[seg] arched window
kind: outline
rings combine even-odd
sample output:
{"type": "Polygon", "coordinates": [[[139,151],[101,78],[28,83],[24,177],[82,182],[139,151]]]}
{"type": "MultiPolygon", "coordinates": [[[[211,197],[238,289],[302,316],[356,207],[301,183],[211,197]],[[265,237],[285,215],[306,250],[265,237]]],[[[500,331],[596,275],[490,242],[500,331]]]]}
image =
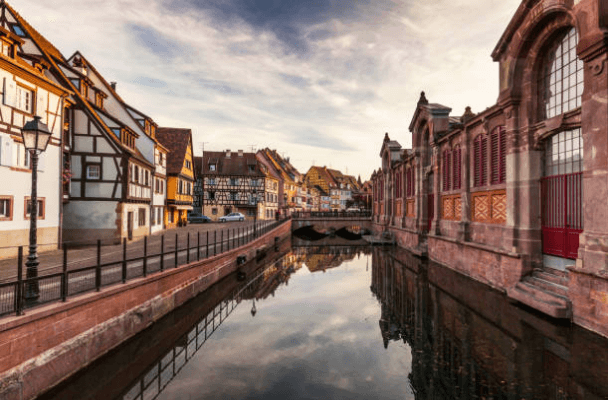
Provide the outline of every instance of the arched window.
{"type": "Polygon", "coordinates": [[[541,110],[544,114],[544,118],[550,118],[574,109],[581,106],[581,98],[583,90],[583,62],[577,58],[576,49],[578,38],[575,28],[571,28],[569,32],[555,41],[554,45],[548,50],[540,76],[539,86],[541,89],[541,110]]]}

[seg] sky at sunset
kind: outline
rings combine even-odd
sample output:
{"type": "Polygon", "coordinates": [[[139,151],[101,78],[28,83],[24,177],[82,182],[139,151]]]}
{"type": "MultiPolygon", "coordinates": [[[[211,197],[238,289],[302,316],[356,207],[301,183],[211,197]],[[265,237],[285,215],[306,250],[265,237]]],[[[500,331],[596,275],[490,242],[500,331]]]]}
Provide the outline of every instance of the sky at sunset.
{"type": "Polygon", "coordinates": [[[366,180],[380,164],[379,153],[384,131],[405,147],[411,147],[411,138],[408,127],[422,89],[429,100],[452,108],[452,115],[461,115],[468,104],[476,113],[494,104],[498,95],[498,67],[489,56],[519,4],[520,0],[284,0],[19,0],[8,0],[12,6],[67,57],[78,49],[108,80],[117,82],[117,91],[126,102],[153,118],[161,126],[184,127],[193,129],[196,155],[201,155],[203,142],[206,150],[242,149],[246,151],[269,147],[289,157],[294,165],[304,174],[312,164],[330,166],[366,180]]]}

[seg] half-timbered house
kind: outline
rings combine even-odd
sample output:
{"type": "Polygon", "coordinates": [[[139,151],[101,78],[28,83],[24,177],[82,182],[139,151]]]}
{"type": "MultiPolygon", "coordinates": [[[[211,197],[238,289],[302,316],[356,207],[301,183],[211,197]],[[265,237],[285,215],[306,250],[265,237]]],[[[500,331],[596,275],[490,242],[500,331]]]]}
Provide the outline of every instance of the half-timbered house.
{"type": "Polygon", "coordinates": [[[221,216],[234,212],[239,212],[251,218],[255,216],[262,217],[258,212],[258,205],[264,201],[265,195],[265,176],[258,163],[255,153],[248,153],[241,150],[234,152],[227,150],[223,152],[204,152],[201,172],[203,176],[203,213],[216,221],[221,216]]]}
{"type": "Polygon", "coordinates": [[[172,228],[178,226],[182,226],[187,224],[187,212],[193,210],[194,192],[194,186],[197,173],[194,168],[194,163],[192,133],[190,129],[176,128],[159,128],[157,132],[157,139],[169,150],[166,169],[167,177],[167,188],[166,207],[164,223],[167,228],[172,228]]]}
{"type": "Polygon", "coordinates": [[[47,52],[60,54],[52,45],[45,43],[39,46],[32,39],[32,35],[15,12],[2,2],[0,6],[0,86],[1,92],[0,115],[0,181],[3,185],[0,189],[0,258],[14,256],[19,246],[27,245],[29,241],[29,223],[30,215],[29,198],[31,191],[31,170],[29,154],[25,149],[21,137],[21,127],[35,116],[39,116],[53,134],[45,152],[41,154],[38,166],[38,195],[37,214],[38,250],[57,248],[61,238],[62,198],[62,161],[64,145],[63,130],[63,110],[69,90],[56,80],[49,70],[50,65],[47,52]]]}
{"type": "Polygon", "coordinates": [[[147,134],[143,125],[128,111],[128,107],[117,94],[114,87],[78,52],[67,59],[6,3],[2,2],[2,14],[11,30],[23,40],[22,56],[34,60],[43,60],[48,64],[46,74],[50,78],[71,92],[63,110],[63,149],[62,178],[58,183],[64,188],[62,230],[64,242],[101,239],[115,241],[125,237],[132,238],[148,234],[150,230],[151,179],[155,166],[154,152],[157,145],[151,134],[147,134]]]}

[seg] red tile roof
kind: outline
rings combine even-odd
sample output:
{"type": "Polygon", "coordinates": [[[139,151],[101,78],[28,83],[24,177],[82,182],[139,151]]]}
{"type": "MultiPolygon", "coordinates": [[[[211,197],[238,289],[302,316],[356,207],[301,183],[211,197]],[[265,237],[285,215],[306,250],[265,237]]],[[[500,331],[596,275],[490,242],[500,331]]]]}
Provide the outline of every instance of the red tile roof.
{"type": "Polygon", "coordinates": [[[156,136],[157,140],[165,147],[170,150],[167,156],[167,174],[175,175],[179,174],[182,170],[187,149],[190,144],[191,146],[191,129],[183,128],[164,128],[158,128],[156,136]]]}
{"type": "Polygon", "coordinates": [[[251,153],[243,152],[241,157],[238,152],[232,151],[228,159],[226,152],[217,152],[205,151],[203,158],[202,174],[207,175],[224,175],[247,176],[252,176],[265,177],[258,165],[258,161],[255,153],[251,153]],[[216,164],[216,171],[211,171],[209,167],[210,164],[216,164]],[[249,166],[254,166],[254,170],[251,172],[249,166]]]}

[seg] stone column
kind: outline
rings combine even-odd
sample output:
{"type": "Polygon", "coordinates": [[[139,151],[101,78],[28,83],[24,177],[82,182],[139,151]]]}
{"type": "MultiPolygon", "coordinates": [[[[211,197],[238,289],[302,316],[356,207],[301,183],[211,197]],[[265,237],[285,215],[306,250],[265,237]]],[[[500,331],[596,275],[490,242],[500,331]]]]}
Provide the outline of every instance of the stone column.
{"type": "Polygon", "coordinates": [[[472,153],[470,150],[472,142],[468,128],[465,128],[464,133],[465,140],[461,146],[461,180],[462,189],[461,196],[461,214],[458,235],[458,240],[465,241],[470,241],[471,206],[471,194],[470,190],[471,186],[471,172],[470,154],[472,153]]]}
{"type": "Polygon", "coordinates": [[[433,202],[434,214],[434,218],[431,224],[430,234],[436,235],[440,235],[440,222],[441,216],[440,214],[441,210],[440,203],[441,199],[440,184],[440,164],[439,147],[434,144],[432,150],[433,155],[432,159],[433,183],[433,187],[428,189],[431,191],[430,194],[434,194],[433,202]]]}
{"type": "Polygon", "coordinates": [[[608,272],[608,205],[606,201],[608,197],[608,76],[606,32],[608,28],[608,9],[603,0],[583,0],[574,8],[580,23],[580,38],[578,48],[578,57],[584,61],[584,92],[582,98],[582,128],[584,156],[583,191],[583,232],[580,236],[579,253],[577,261],[577,268],[595,274],[608,272]]]}

